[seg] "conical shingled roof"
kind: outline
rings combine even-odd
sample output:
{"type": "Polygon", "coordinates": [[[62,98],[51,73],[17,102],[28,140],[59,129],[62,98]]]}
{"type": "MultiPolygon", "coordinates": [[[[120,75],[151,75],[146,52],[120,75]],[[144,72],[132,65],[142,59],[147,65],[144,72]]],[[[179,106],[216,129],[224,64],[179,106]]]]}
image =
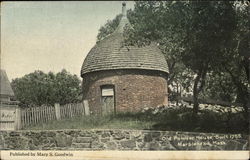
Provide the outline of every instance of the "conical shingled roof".
{"type": "Polygon", "coordinates": [[[0,89],[0,95],[10,96],[10,97],[14,96],[14,93],[12,89],[6,73],[5,71],[1,69],[0,72],[0,86],[1,84],[0,89]]]}
{"type": "Polygon", "coordinates": [[[155,70],[160,71],[168,73],[168,66],[164,56],[156,45],[150,44],[152,45],[142,47],[130,46],[123,46],[124,37],[123,34],[125,25],[131,26],[129,22],[126,15],[125,5],[123,3],[123,15],[117,28],[111,35],[107,37],[102,40],[92,48],[86,57],[82,66],[81,73],[82,76],[87,73],[104,70],[128,69],[134,69],[155,70]]]}

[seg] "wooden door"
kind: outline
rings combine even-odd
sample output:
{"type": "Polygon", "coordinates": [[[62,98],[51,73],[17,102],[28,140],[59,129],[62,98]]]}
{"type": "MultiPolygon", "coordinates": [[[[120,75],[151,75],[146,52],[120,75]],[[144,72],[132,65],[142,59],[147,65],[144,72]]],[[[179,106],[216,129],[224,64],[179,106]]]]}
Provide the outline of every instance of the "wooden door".
{"type": "Polygon", "coordinates": [[[101,99],[102,107],[102,115],[113,114],[115,112],[114,97],[114,87],[112,86],[104,86],[100,89],[102,89],[102,95],[101,99]]]}
{"type": "Polygon", "coordinates": [[[114,113],[114,97],[112,96],[103,96],[102,99],[102,114],[105,115],[114,113]]]}

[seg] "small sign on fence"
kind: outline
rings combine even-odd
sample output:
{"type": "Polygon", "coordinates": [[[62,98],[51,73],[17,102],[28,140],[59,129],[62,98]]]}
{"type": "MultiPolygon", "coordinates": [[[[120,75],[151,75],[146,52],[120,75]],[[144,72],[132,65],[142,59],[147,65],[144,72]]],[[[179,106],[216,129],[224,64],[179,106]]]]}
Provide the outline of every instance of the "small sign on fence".
{"type": "Polygon", "coordinates": [[[16,105],[1,104],[0,111],[0,130],[15,130],[20,129],[20,108],[16,105]]]}

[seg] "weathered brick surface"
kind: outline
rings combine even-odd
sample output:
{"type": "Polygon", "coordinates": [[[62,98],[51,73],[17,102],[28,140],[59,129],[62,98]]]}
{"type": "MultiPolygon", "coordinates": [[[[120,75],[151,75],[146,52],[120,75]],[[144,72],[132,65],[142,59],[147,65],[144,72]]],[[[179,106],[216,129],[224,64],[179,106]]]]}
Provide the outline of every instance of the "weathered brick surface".
{"type": "Polygon", "coordinates": [[[155,71],[137,70],[112,70],[110,71],[105,71],[95,72],[87,74],[83,77],[83,95],[85,100],[86,98],[89,102],[90,110],[93,113],[101,113],[101,86],[106,85],[114,85],[115,93],[115,106],[116,112],[121,112],[128,111],[132,112],[139,111],[146,107],[156,107],[159,105],[168,104],[167,97],[167,88],[166,73],[162,72],[155,71]]]}

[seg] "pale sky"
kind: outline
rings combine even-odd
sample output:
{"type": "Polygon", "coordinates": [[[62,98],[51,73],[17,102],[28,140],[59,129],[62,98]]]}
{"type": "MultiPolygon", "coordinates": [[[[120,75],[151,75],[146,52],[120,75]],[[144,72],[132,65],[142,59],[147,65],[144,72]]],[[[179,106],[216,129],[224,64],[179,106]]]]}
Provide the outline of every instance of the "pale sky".
{"type": "MultiPolygon", "coordinates": [[[[112,20],[117,14],[121,13],[122,5],[122,1],[87,1],[65,2],[61,1],[47,2],[40,2],[35,1],[31,2],[1,2],[1,68],[6,70],[10,81],[13,79],[35,71],[36,70],[41,70],[47,73],[48,71],[59,72],[64,68],[71,73],[80,76],[80,69],[85,57],[89,51],[95,44],[99,28],[106,23],[107,20],[112,20]]],[[[134,2],[130,1],[125,4],[127,4],[127,9],[133,8],[134,2]]]]}

